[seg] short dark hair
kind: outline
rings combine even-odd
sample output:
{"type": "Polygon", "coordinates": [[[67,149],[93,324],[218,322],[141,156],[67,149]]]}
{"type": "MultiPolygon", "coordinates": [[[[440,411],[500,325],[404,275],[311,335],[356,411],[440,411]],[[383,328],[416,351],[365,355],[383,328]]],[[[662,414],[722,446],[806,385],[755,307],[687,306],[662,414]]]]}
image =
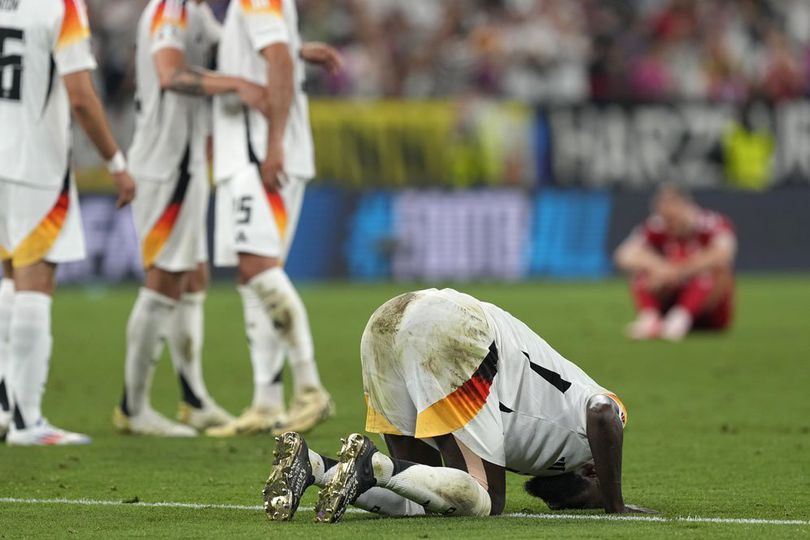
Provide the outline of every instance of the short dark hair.
{"type": "Polygon", "coordinates": [[[669,181],[665,181],[658,185],[654,195],[654,200],[657,201],[664,195],[673,195],[685,201],[689,202],[693,201],[693,197],[689,189],[682,185],[669,181]]]}
{"type": "Polygon", "coordinates": [[[538,476],[534,477],[525,483],[524,488],[527,493],[533,496],[541,498],[551,509],[563,508],[580,495],[589,487],[589,482],[581,475],[574,472],[570,472],[559,475],[551,476],[538,476]]]}

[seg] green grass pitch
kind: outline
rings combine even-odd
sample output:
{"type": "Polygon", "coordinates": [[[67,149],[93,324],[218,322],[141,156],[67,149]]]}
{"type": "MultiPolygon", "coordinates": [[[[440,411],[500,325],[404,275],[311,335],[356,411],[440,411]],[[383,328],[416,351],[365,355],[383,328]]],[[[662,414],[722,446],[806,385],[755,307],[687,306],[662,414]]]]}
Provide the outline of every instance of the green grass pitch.
{"type": "MultiPolygon", "coordinates": [[[[260,511],[250,509],[155,507],[126,504],[86,506],[12,501],[8,499],[76,499],[256,506],[271,458],[271,438],[164,440],[117,436],[111,431],[110,414],[122,387],[125,324],[136,288],[63,289],[54,304],[54,354],[45,405],[46,415],[57,425],[90,433],[96,441],[89,448],[0,448],[0,537],[219,537],[338,538],[551,537],[810,537],[810,312],[810,277],[804,276],[745,277],[739,280],[738,317],[733,331],[723,336],[697,335],[680,344],[627,342],[621,330],[632,314],[624,285],[618,281],[591,283],[539,283],[465,286],[460,289],[504,307],[535,329],[557,349],[623,398],[629,410],[624,459],[625,500],[660,510],[661,521],[590,521],[595,512],[579,512],[580,519],[540,519],[535,517],[387,519],[354,512],[338,525],[314,525],[312,511],[300,511],[293,523],[271,524],[260,511]],[[683,516],[805,521],[787,525],[676,521],[683,516]]],[[[385,300],[411,286],[325,284],[300,286],[311,317],[321,375],[337,402],[338,417],[308,435],[311,448],[335,454],[339,437],[363,427],[364,413],[358,353],[360,335],[370,313],[385,300]]],[[[251,393],[251,379],[238,296],[230,285],[219,284],[210,291],[207,307],[205,374],[213,396],[235,413],[248,404],[251,393]]],[[[166,356],[156,375],[152,401],[159,410],[173,415],[179,391],[166,356]]],[[[523,477],[510,476],[507,513],[549,514],[543,503],[522,493],[523,477]]],[[[317,490],[311,489],[302,505],[312,507],[317,490]]]]}

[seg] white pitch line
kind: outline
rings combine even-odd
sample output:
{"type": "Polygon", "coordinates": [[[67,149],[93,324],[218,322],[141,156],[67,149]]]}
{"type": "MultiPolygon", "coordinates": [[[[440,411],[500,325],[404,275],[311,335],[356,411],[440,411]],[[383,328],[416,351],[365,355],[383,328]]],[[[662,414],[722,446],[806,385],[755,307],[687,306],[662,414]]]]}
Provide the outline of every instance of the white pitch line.
{"type": "MultiPolygon", "coordinates": [[[[576,520],[587,521],[673,523],[736,524],[747,525],[804,526],[810,526],[810,520],[798,520],[747,518],[727,518],[688,516],[665,517],[659,516],[625,515],[581,514],[544,514],[511,513],[502,515],[497,519],[512,518],[533,519],[553,521],[576,520]]],[[[214,504],[173,502],[145,502],[141,501],[130,503],[117,500],[105,500],[52,498],[54,499],[0,497],[0,504],[63,505],[96,506],[124,506],[152,508],[209,509],[252,511],[260,511],[264,508],[259,505],[214,504]]],[[[357,513],[365,513],[361,509],[349,508],[346,512],[357,513]]],[[[313,507],[300,507],[301,511],[314,511],[313,507]]]]}

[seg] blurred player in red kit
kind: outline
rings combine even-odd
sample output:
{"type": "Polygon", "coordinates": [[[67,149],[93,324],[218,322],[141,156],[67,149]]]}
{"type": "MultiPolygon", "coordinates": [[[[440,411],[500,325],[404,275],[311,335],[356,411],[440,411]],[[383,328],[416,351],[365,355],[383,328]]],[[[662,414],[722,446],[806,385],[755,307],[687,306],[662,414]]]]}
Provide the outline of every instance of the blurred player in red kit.
{"type": "Polygon", "coordinates": [[[734,290],[733,265],[737,247],[737,243],[733,225],[727,217],[698,206],[687,191],[670,184],[664,184],[658,189],[652,204],[653,215],[635,229],[616,251],[615,260],[618,267],[629,274],[632,293],[637,310],[637,318],[628,326],[628,335],[633,339],[643,340],[659,338],[675,341],[683,339],[691,329],[726,330],[732,321],[734,290]]]}

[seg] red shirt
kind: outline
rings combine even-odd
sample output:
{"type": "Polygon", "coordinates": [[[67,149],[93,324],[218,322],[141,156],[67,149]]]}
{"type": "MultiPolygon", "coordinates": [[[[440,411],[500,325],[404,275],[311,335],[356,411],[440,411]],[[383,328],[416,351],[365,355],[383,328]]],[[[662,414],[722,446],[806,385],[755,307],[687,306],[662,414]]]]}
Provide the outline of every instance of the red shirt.
{"type": "Polygon", "coordinates": [[[717,237],[730,234],[734,236],[734,227],[731,221],[725,216],[716,212],[700,209],[688,235],[682,236],[675,236],[665,229],[663,221],[659,216],[653,215],[636,230],[635,234],[640,234],[647,245],[663,255],[669,261],[680,261],[703,249],[707,248],[717,237]]]}

